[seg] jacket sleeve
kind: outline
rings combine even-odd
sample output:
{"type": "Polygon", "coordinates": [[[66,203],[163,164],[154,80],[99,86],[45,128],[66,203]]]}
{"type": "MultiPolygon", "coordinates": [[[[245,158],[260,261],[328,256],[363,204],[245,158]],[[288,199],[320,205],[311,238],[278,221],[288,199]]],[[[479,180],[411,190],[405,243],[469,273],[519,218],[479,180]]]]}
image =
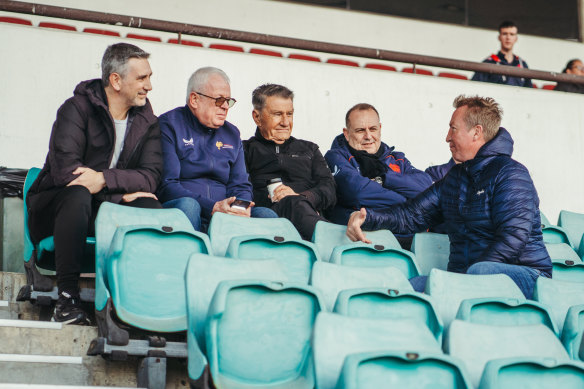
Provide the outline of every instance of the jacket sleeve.
{"type": "Polygon", "coordinates": [[[315,186],[299,194],[306,196],[315,208],[319,210],[323,210],[332,207],[336,204],[336,194],[335,181],[331,173],[323,156],[317,147],[313,150],[312,161],[312,181],[317,183],[315,186]]]}
{"type": "Polygon", "coordinates": [[[238,142],[237,157],[230,170],[226,191],[228,197],[235,196],[239,198],[251,201],[253,199],[252,188],[247,171],[242,143],[240,139],[238,142]]]}
{"type": "Polygon", "coordinates": [[[455,164],[454,160],[451,158],[446,164],[430,166],[424,171],[432,178],[433,182],[439,181],[441,179],[446,175],[455,164]]]}
{"type": "Polygon", "coordinates": [[[403,157],[402,172],[395,172],[389,168],[385,176],[384,188],[395,191],[407,199],[413,198],[430,186],[432,183],[432,179],[428,174],[413,167],[407,158],[403,157]]]}
{"type": "Polygon", "coordinates": [[[389,229],[391,232],[399,234],[412,234],[423,231],[432,226],[442,223],[443,219],[439,200],[442,183],[440,182],[431,186],[415,198],[404,203],[392,206],[385,209],[372,210],[368,208],[366,219],[362,227],[365,230],[370,230],[389,229]]]}
{"type": "MultiPolygon", "coordinates": [[[[470,79],[473,81],[496,83],[496,80],[493,79],[493,75],[489,73],[481,72],[475,72],[472,78],[470,79]]],[[[484,63],[494,64],[495,62],[489,57],[482,61],[484,63]]]]}
{"type": "Polygon", "coordinates": [[[518,263],[522,252],[529,240],[533,224],[533,220],[537,211],[537,196],[535,188],[526,168],[520,164],[503,167],[497,176],[491,202],[491,216],[495,229],[495,234],[492,242],[482,255],[482,260],[493,261],[514,264],[518,263]]]}
{"type": "Polygon", "coordinates": [[[330,169],[333,173],[337,188],[337,197],[338,203],[344,207],[349,208],[357,209],[361,207],[371,207],[378,208],[404,202],[406,198],[397,192],[387,189],[378,183],[367,178],[361,175],[356,166],[352,165],[346,158],[339,153],[334,151],[329,151],[326,155],[326,159],[330,169]]]}

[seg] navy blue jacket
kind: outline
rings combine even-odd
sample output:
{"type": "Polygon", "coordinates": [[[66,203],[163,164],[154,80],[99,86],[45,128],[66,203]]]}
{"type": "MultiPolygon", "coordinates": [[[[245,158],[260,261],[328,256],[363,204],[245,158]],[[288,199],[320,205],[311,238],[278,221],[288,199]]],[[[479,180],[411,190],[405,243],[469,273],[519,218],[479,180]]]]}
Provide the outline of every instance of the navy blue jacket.
{"type": "MultiPolygon", "coordinates": [[[[531,79],[505,76],[504,75],[487,73],[478,72],[473,75],[472,80],[475,81],[479,81],[525,87],[533,87],[531,79]]],[[[483,63],[511,66],[515,67],[528,69],[527,63],[516,55],[511,63],[506,60],[505,56],[500,50],[497,54],[493,54],[484,60],[483,63]]]]}
{"type": "Polygon", "coordinates": [[[438,180],[442,179],[455,164],[455,163],[452,157],[447,163],[440,165],[436,165],[428,167],[425,171],[431,177],[433,182],[440,181],[438,180]]]}
{"type": "Polygon", "coordinates": [[[248,180],[239,129],[227,121],[222,126],[214,130],[203,126],[190,110],[187,105],[169,111],[159,117],[163,158],[164,165],[161,184],[158,191],[158,197],[163,202],[182,197],[191,197],[198,201],[201,206],[203,218],[210,219],[212,209],[215,203],[229,197],[234,196],[247,200],[252,200],[252,186],[248,180]]]}
{"type": "Polygon", "coordinates": [[[331,221],[341,224],[346,224],[352,212],[363,207],[375,209],[401,203],[416,196],[433,183],[428,174],[413,167],[403,153],[394,151],[394,147],[390,147],[382,142],[380,146],[384,151],[380,159],[387,168],[381,184],[361,175],[359,166],[349,150],[347,141],[343,134],[339,134],[333,142],[330,150],[325,154],[325,158],[335,179],[337,190],[337,204],[328,216],[331,221]]]}
{"type": "Polygon", "coordinates": [[[504,128],[500,128],[498,134],[480,149],[474,159],[453,166],[446,176],[414,199],[406,203],[383,210],[367,210],[367,215],[363,228],[370,230],[384,228],[403,233],[412,233],[426,230],[430,226],[444,222],[451,243],[448,271],[465,273],[469,266],[482,261],[489,261],[528,266],[550,275],[552,268],[551,261],[543,242],[540,217],[538,196],[528,171],[523,165],[512,159],[513,143],[511,136],[504,128]]]}

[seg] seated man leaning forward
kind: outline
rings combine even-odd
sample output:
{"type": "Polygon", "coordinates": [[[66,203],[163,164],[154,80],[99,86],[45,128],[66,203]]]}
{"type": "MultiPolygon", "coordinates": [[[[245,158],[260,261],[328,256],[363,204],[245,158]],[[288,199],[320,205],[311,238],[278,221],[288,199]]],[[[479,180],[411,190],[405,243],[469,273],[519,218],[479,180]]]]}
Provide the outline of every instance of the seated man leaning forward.
{"type": "MultiPolygon", "coordinates": [[[[381,124],[377,110],[371,105],[362,103],[354,106],[348,111],[345,118],[346,126],[341,134],[336,137],[329,151],[324,156],[336,180],[338,202],[328,217],[334,222],[340,224],[346,224],[352,212],[363,207],[370,209],[377,209],[405,202],[408,199],[413,198],[432,184],[432,180],[428,174],[413,167],[403,153],[394,151],[394,147],[390,147],[381,141],[381,124]]],[[[409,246],[407,242],[412,237],[398,236],[402,244],[409,246]]]]}
{"type": "Polygon", "coordinates": [[[255,135],[244,143],[246,163],[254,191],[254,199],[258,205],[269,207],[282,217],[289,219],[298,230],[303,239],[311,240],[316,223],[321,220],[326,221],[321,215],[321,211],[335,204],[335,186],[333,178],[317,145],[308,141],[297,139],[291,136],[293,124],[293,92],[284,86],[272,84],[266,84],[254,89],[252,97],[253,110],[252,115],[257,127],[255,135]]]}
{"type": "Polygon", "coordinates": [[[211,67],[205,67],[194,72],[188,81],[186,105],[172,110],[160,116],[160,123],[164,166],[161,185],[158,191],[158,195],[165,208],[178,208],[185,213],[197,231],[206,231],[212,215],[216,212],[248,217],[278,217],[271,209],[253,207],[251,185],[248,180],[239,130],[232,124],[226,121],[227,112],[237,101],[231,97],[229,78],[222,70],[211,67]],[[236,199],[250,201],[250,206],[246,208],[232,206],[236,199]]]}
{"type": "Polygon", "coordinates": [[[81,308],[80,299],[79,281],[87,236],[94,236],[94,221],[101,202],[108,201],[129,206],[147,208],[162,208],[153,193],[158,185],[162,168],[162,160],[160,150],[160,133],[158,122],[146,97],[152,86],[150,80],[152,73],[148,60],[149,54],[131,44],[119,43],[107,47],[102,60],[102,78],[82,82],[75,88],[74,95],[59,108],[50,138],[48,155],[44,166],[27,194],[30,233],[33,242],[39,242],[50,235],[54,236],[55,263],[59,297],[55,307],[53,321],[75,324],[89,324],[87,313],[81,308]]]}
{"type": "MultiPolygon", "coordinates": [[[[540,276],[551,277],[552,265],[543,241],[540,218],[539,201],[535,188],[528,171],[523,165],[512,159],[513,141],[508,131],[500,127],[502,111],[497,103],[491,98],[458,96],[454,101],[454,110],[446,140],[449,144],[453,159],[462,162],[453,166],[443,179],[439,181],[411,201],[381,210],[361,210],[352,214],[348,223],[347,234],[352,240],[368,241],[361,229],[373,230],[384,228],[405,233],[419,232],[444,221],[451,244],[448,271],[471,274],[506,274],[517,284],[527,298],[531,298],[536,279],[540,276]]],[[[422,276],[410,280],[416,290],[423,291],[426,279],[422,276]]]]}

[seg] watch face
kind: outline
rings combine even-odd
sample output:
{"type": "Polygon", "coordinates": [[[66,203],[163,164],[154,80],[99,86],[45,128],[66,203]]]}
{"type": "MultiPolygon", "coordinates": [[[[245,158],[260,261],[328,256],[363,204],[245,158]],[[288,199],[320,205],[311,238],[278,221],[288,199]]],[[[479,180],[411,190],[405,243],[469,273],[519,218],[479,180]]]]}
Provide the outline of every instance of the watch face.
{"type": "Polygon", "coordinates": [[[375,181],[380,184],[384,183],[383,182],[382,178],[378,176],[374,178],[374,182],[375,181]]]}

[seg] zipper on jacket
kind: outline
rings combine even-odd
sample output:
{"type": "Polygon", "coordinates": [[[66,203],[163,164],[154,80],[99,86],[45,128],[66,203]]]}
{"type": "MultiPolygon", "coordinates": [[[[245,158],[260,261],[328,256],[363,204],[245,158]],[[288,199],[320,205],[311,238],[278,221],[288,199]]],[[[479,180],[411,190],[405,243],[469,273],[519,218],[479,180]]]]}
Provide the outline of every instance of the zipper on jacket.
{"type": "Polygon", "coordinates": [[[279,152],[279,145],[277,145],[275,146],[276,150],[277,155],[279,152]]]}

